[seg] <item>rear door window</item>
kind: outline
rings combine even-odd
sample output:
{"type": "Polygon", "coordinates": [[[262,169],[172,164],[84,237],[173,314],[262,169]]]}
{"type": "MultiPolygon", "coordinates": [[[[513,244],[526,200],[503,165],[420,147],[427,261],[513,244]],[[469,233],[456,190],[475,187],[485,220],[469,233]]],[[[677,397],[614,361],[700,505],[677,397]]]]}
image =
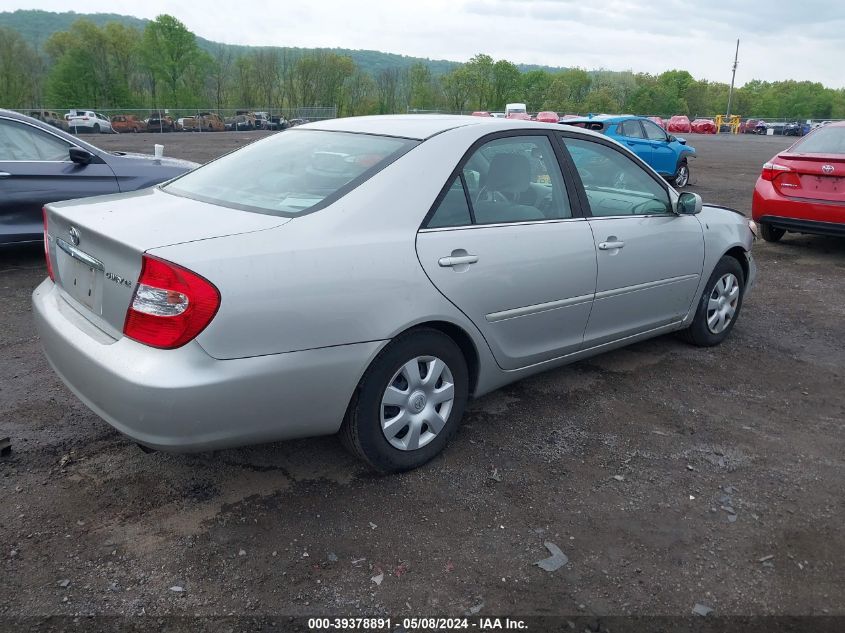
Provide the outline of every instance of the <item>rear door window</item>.
{"type": "Polygon", "coordinates": [[[42,131],[32,126],[13,121],[0,119],[0,161],[62,161],[69,160],[69,153],[70,144],[52,135],[42,131]]]}
{"type": "Polygon", "coordinates": [[[460,176],[453,180],[445,197],[426,225],[426,229],[457,225],[448,223],[463,218],[463,224],[492,224],[537,221],[572,218],[572,211],[560,167],[548,137],[544,135],[522,135],[495,139],[483,144],[468,158],[460,176]],[[463,193],[463,185],[471,208],[463,208],[467,201],[461,202],[459,192],[463,193]]]}
{"type": "Polygon", "coordinates": [[[622,122],[619,126],[621,135],[633,138],[645,138],[638,120],[630,120],[622,122]]]}
{"type": "Polygon", "coordinates": [[[439,228],[472,225],[471,215],[466,194],[460,176],[455,176],[445,196],[428,222],[428,228],[439,228]]]}

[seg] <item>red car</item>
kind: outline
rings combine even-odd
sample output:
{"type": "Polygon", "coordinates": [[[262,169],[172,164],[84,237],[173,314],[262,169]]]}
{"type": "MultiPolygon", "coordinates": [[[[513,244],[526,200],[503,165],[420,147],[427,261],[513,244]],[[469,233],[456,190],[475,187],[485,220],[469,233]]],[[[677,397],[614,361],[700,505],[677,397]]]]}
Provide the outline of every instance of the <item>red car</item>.
{"type": "Polygon", "coordinates": [[[688,133],[692,132],[690,119],[684,115],[675,115],[670,118],[666,128],[669,133],[688,133]]]}
{"type": "Polygon", "coordinates": [[[560,120],[560,118],[556,112],[550,111],[542,111],[537,113],[535,120],[539,122],[554,123],[558,123],[560,120]]]}
{"type": "Polygon", "coordinates": [[[752,206],[752,217],[758,223],[763,239],[772,242],[778,241],[787,232],[845,236],[845,121],[819,127],[765,164],[754,190],[752,206]]]}
{"type": "Polygon", "coordinates": [[[716,134],[717,132],[716,126],[714,121],[710,119],[695,119],[691,124],[691,131],[700,134],[716,134]]]}

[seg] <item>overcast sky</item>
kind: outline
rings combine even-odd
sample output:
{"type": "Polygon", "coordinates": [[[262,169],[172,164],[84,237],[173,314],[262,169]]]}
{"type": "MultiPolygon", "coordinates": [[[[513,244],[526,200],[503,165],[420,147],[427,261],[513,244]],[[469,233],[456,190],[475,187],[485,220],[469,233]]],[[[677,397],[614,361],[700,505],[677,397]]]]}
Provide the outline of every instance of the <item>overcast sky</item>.
{"type": "Polygon", "coordinates": [[[478,52],[520,63],[657,73],[674,68],[688,69],[697,78],[729,82],[736,39],[741,38],[738,86],[754,78],[768,80],[803,79],[821,82],[832,87],[845,87],[845,0],[603,0],[361,0],[239,1],[233,0],[145,1],[97,0],[69,4],[66,0],[0,0],[0,10],[27,8],[64,11],[72,7],[78,12],[115,12],[150,18],[165,12],[176,16],[197,34],[208,39],[235,44],[372,49],[416,56],[465,61],[478,52]]]}

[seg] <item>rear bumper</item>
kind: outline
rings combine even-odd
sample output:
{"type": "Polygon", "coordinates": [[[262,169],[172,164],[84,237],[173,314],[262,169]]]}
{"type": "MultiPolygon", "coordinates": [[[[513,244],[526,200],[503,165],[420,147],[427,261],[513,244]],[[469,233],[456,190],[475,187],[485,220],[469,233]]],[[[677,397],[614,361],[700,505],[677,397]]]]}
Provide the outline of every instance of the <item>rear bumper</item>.
{"type": "Polygon", "coordinates": [[[790,231],[831,235],[845,235],[845,199],[841,203],[806,199],[789,198],[780,194],[769,181],[758,178],[754,191],[752,202],[752,218],[757,222],[770,224],[790,231]]]}
{"type": "Polygon", "coordinates": [[[232,360],[214,360],[194,341],[177,350],[158,350],[125,338],[114,340],[98,330],[64,301],[53,283],[46,279],[33,293],[33,314],[47,359],[60,378],[81,401],[119,431],[137,442],[156,449],[190,452],[335,433],[339,428],[349,401],[361,375],[384,343],[374,342],[232,360]]]}
{"type": "Polygon", "coordinates": [[[823,222],[777,216],[764,215],[759,218],[759,222],[768,224],[776,228],[780,228],[791,232],[820,235],[836,236],[845,237],[845,223],[839,223],[823,222]]]}

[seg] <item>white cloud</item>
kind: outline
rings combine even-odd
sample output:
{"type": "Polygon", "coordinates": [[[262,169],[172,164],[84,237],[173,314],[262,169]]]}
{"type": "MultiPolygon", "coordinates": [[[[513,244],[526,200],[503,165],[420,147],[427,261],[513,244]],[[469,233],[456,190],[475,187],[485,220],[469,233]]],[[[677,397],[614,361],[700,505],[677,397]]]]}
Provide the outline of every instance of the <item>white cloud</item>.
{"type": "MultiPolygon", "coordinates": [[[[591,3],[587,0],[427,0],[421,3],[392,0],[322,0],[311,2],[205,0],[193,3],[151,0],[140,3],[92,0],[74,7],[77,11],[123,13],[151,18],[160,13],[171,13],[204,38],[234,44],[371,49],[424,57],[464,61],[480,51],[515,62],[657,73],[674,68],[688,69],[695,77],[728,82],[736,39],[741,38],[738,84],[757,78],[771,81],[789,79],[818,81],[832,87],[845,87],[845,77],[840,68],[845,50],[845,1],[803,0],[798,7],[792,0],[710,0],[706,2],[678,0],[607,0],[591,3]]],[[[3,9],[30,8],[63,11],[69,8],[65,0],[3,0],[3,9]]]]}

